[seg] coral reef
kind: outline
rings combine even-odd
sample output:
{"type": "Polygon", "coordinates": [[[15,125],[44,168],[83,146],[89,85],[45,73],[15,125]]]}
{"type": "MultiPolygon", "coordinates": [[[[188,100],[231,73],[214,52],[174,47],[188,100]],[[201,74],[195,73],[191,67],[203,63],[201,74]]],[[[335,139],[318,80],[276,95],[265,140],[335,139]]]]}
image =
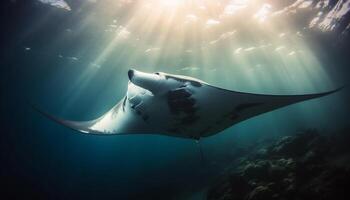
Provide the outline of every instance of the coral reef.
{"type": "Polygon", "coordinates": [[[347,182],[350,180],[350,157],[348,144],[349,136],[345,130],[340,134],[335,134],[329,137],[322,135],[315,130],[308,130],[295,135],[283,137],[269,145],[265,145],[261,146],[249,153],[238,158],[236,164],[219,182],[208,191],[208,200],[254,200],[275,199],[288,200],[311,199],[325,200],[332,199],[350,199],[347,182]]]}

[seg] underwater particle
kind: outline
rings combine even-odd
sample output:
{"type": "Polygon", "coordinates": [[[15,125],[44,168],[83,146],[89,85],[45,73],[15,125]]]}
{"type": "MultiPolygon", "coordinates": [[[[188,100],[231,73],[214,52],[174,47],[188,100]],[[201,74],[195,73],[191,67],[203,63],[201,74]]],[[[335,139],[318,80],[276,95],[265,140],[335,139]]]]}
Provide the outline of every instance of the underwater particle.
{"type": "Polygon", "coordinates": [[[292,56],[296,54],[296,52],[294,51],[292,51],[287,54],[290,56],[292,56]]]}
{"type": "Polygon", "coordinates": [[[257,48],[255,47],[249,47],[243,50],[246,52],[250,52],[255,50],[257,48]]]}
{"type": "Polygon", "coordinates": [[[204,6],[199,6],[198,9],[201,10],[206,10],[208,8],[204,6]]]}
{"type": "Polygon", "coordinates": [[[321,8],[325,8],[329,6],[330,0],[324,0],[319,2],[318,2],[315,7],[316,8],[320,9],[321,8]]]}
{"type": "Polygon", "coordinates": [[[234,52],[234,54],[239,54],[242,50],[242,48],[241,47],[237,48],[234,52]]]}
{"type": "Polygon", "coordinates": [[[239,11],[243,9],[247,8],[247,2],[245,1],[233,1],[227,5],[224,9],[222,16],[231,16],[235,14],[239,11]]]}
{"type": "Polygon", "coordinates": [[[232,38],[232,36],[237,32],[234,30],[232,31],[226,32],[220,35],[219,38],[210,42],[209,43],[209,44],[213,45],[221,41],[222,41],[232,38]]]}
{"type": "Polygon", "coordinates": [[[120,39],[128,39],[130,37],[131,33],[127,28],[123,26],[119,26],[118,30],[116,31],[117,33],[117,37],[120,39]]]}
{"type": "Polygon", "coordinates": [[[107,25],[111,28],[118,28],[118,26],[114,24],[107,25]]]}
{"type": "Polygon", "coordinates": [[[68,33],[72,33],[73,32],[72,29],[68,28],[64,30],[68,33]]]}
{"type": "Polygon", "coordinates": [[[281,33],[278,35],[280,39],[281,38],[282,38],[286,36],[286,33],[281,33]]]}
{"type": "Polygon", "coordinates": [[[260,48],[264,48],[272,46],[272,44],[270,43],[266,44],[263,44],[258,47],[260,48]]]}
{"type": "Polygon", "coordinates": [[[270,4],[264,3],[266,4],[263,4],[261,8],[257,11],[258,12],[254,14],[253,17],[259,21],[261,23],[265,21],[268,17],[270,13],[270,11],[272,7],[270,4]]]}
{"type": "Polygon", "coordinates": [[[26,51],[30,51],[32,49],[29,47],[24,47],[25,52],[26,51]]]}
{"type": "Polygon", "coordinates": [[[198,22],[198,20],[199,20],[197,16],[193,14],[189,14],[187,15],[186,15],[184,24],[185,23],[186,24],[198,22]]]}
{"type": "Polygon", "coordinates": [[[200,69],[197,67],[185,67],[180,69],[182,71],[196,71],[200,69]]]}
{"type": "Polygon", "coordinates": [[[277,16],[286,15],[293,13],[294,15],[299,9],[303,9],[310,6],[312,3],[312,1],[306,0],[308,1],[302,0],[296,0],[295,2],[288,6],[287,6],[280,10],[276,11],[271,15],[275,17],[277,16]],[[309,6],[308,4],[311,2],[311,3],[309,6]]]}
{"type": "Polygon", "coordinates": [[[256,68],[260,69],[261,67],[262,69],[263,65],[259,63],[260,64],[256,64],[255,67],[256,68]]]}
{"type": "Polygon", "coordinates": [[[154,52],[156,52],[160,51],[160,48],[159,47],[155,47],[153,48],[149,48],[145,50],[145,52],[146,54],[154,52]]]}
{"type": "Polygon", "coordinates": [[[60,58],[65,58],[60,54],[57,56],[60,58]]]}
{"type": "Polygon", "coordinates": [[[318,12],[317,16],[311,20],[309,24],[309,28],[312,28],[318,25],[318,23],[319,23],[322,16],[323,12],[318,12]]]}
{"type": "Polygon", "coordinates": [[[55,7],[58,8],[64,9],[68,11],[71,11],[71,8],[66,1],[62,0],[37,0],[40,2],[44,4],[47,4],[55,7]]]}
{"type": "Polygon", "coordinates": [[[101,68],[101,65],[96,63],[91,63],[90,66],[96,68],[101,68]]]}
{"type": "Polygon", "coordinates": [[[303,2],[297,7],[300,8],[307,8],[311,6],[313,2],[312,0],[308,0],[303,2]]]}
{"type": "Polygon", "coordinates": [[[296,34],[297,36],[302,37],[303,37],[303,34],[299,31],[297,31],[296,34]]]}
{"type": "Polygon", "coordinates": [[[275,52],[276,50],[277,52],[282,50],[286,48],[285,46],[279,46],[275,48],[275,52]]]}
{"type": "Polygon", "coordinates": [[[208,19],[210,20],[207,20],[206,24],[206,28],[211,28],[220,24],[221,24],[221,22],[217,20],[213,19],[208,19]]]}
{"type": "Polygon", "coordinates": [[[78,61],[80,59],[76,57],[68,57],[66,58],[72,61],[78,61]]]}

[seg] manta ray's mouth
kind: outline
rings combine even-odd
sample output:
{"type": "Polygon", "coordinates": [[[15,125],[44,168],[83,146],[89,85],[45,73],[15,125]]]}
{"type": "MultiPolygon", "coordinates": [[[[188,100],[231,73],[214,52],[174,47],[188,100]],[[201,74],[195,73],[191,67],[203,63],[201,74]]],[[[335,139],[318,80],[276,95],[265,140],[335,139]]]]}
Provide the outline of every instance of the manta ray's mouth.
{"type": "Polygon", "coordinates": [[[151,73],[147,73],[138,71],[133,69],[130,69],[128,72],[128,77],[131,83],[147,90],[155,94],[159,91],[159,86],[161,78],[159,75],[151,73]]]}
{"type": "Polygon", "coordinates": [[[128,77],[131,82],[134,75],[134,70],[130,69],[128,72],[128,77]]]}

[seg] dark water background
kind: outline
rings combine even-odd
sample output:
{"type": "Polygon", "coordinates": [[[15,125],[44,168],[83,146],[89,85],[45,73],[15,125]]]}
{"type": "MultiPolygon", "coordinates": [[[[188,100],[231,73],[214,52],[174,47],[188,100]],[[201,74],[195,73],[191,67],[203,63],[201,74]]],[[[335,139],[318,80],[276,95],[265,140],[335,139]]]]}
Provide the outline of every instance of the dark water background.
{"type": "MultiPolygon", "coordinates": [[[[68,31],[66,27],[76,27],[92,8],[86,5],[82,11],[71,14],[30,1],[18,1],[16,4],[4,1],[1,10],[1,121],[1,183],[4,196],[52,199],[97,199],[172,199],[201,199],[203,188],[219,175],[230,159],[236,155],[241,147],[249,146],[255,141],[277,136],[292,134],[299,130],[310,128],[316,128],[326,132],[331,132],[346,127],[349,120],[349,88],[331,96],[293,106],[249,120],[233,127],[215,136],[201,140],[206,162],[217,163],[208,167],[200,161],[198,146],[194,141],[155,135],[119,136],[102,137],[79,134],[48,120],[33,110],[27,102],[33,102],[49,112],[70,119],[87,120],[97,117],[116,103],[124,94],[127,82],[126,70],[132,66],[147,71],[160,71],[190,75],[206,80],[214,72],[203,70],[199,72],[181,72],[164,66],[176,63],[176,59],[172,60],[144,61],[136,56],[135,60],[123,59],[129,53],[125,47],[117,48],[112,56],[104,62],[102,67],[96,72],[86,72],[84,67],[91,65],[94,55],[101,53],[99,35],[94,32],[101,24],[88,25],[78,33],[68,31]],[[62,34],[74,34],[76,35],[62,38],[62,34]],[[79,60],[70,57],[77,56],[79,60]],[[59,54],[66,58],[61,59],[59,54]]],[[[223,82],[221,78],[232,72],[224,67],[218,67],[210,79],[211,83],[231,89],[248,90],[255,92],[287,93],[299,88],[298,92],[318,92],[349,83],[348,38],[343,39],[339,45],[334,45],[336,36],[315,35],[304,44],[310,47],[330,78],[323,86],[322,79],[315,79],[313,87],[305,85],[278,88],[270,87],[260,88],[242,84],[230,87],[231,80],[223,82]]],[[[73,8],[80,7],[81,1],[71,2],[73,8]]],[[[119,15],[127,17],[128,10],[119,15]]],[[[129,48],[140,48],[137,45],[129,48]]],[[[276,80],[283,79],[276,76],[276,80]]]]}

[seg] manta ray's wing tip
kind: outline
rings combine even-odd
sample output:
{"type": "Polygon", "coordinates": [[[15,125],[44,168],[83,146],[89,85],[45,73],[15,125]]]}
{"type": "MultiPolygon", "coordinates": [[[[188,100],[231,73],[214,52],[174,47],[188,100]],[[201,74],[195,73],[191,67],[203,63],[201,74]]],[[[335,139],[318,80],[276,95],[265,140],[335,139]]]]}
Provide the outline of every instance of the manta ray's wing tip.
{"type": "Polygon", "coordinates": [[[127,133],[107,132],[105,131],[92,129],[91,127],[95,124],[98,119],[89,121],[74,121],[62,119],[58,117],[52,115],[39,108],[39,107],[34,104],[31,103],[31,107],[39,113],[51,120],[57,123],[73,130],[79,133],[85,134],[102,136],[119,135],[130,135],[127,133]]]}
{"type": "Polygon", "coordinates": [[[348,85],[347,84],[343,84],[343,85],[334,90],[334,92],[337,92],[347,87],[348,85]]]}
{"type": "Polygon", "coordinates": [[[345,87],[346,89],[346,85],[342,85],[340,86],[335,89],[322,93],[320,94],[323,96],[335,93],[340,91],[344,89],[345,87]]]}
{"type": "Polygon", "coordinates": [[[71,129],[77,131],[81,133],[90,134],[96,134],[95,132],[90,129],[89,128],[88,123],[90,122],[82,122],[66,120],[60,118],[52,115],[45,111],[39,108],[39,107],[32,103],[30,103],[31,107],[36,111],[49,119],[55,122],[71,129]]]}

